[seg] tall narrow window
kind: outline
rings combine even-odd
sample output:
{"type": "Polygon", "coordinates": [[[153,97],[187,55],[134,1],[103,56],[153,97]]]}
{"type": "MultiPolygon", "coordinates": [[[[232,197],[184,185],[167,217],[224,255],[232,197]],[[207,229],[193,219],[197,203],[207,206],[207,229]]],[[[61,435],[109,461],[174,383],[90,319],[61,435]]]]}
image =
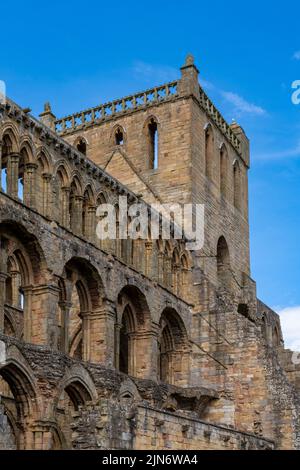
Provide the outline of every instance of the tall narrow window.
{"type": "Polygon", "coordinates": [[[3,192],[7,193],[7,165],[6,161],[2,161],[1,174],[1,185],[0,185],[3,192]]]}
{"type": "Polygon", "coordinates": [[[122,131],[119,127],[116,131],[115,136],[115,144],[119,146],[124,144],[124,136],[122,131]]]}
{"type": "Polygon", "coordinates": [[[152,118],[148,126],[149,148],[149,154],[150,168],[155,169],[159,168],[158,167],[158,131],[157,122],[152,118]]]}
{"type": "Polygon", "coordinates": [[[24,153],[26,152],[21,152],[21,156],[19,162],[18,182],[18,197],[23,203],[24,201],[24,170],[25,160],[24,153]]]}
{"type": "Polygon", "coordinates": [[[205,168],[206,176],[210,178],[212,178],[212,174],[214,153],[214,138],[212,129],[211,125],[208,125],[205,131],[205,168]]]}
{"type": "Polygon", "coordinates": [[[222,235],[218,240],[217,249],[217,272],[219,283],[222,286],[229,289],[231,284],[231,275],[232,277],[230,266],[230,258],[228,246],[225,239],[222,235]]]}
{"type": "Polygon", "coordinates": [[[234,206],[238,209],[242,208],[241,207],[241,174],[239,164],[237,160],[234,162],[233,169],[234,191],[234,206]]]}
{"type": "Polygon", "coordinates": [[[77,150],[83,154],[84,155],[86,155],[87,151],[87,146],[86,141],[82,138],[80,138],[77,142],[76,146],[77,150]]]}
{"type": "Polygon", "coordinates": [[[226,196],[227,190],[227,167],[228,157],[227,150],[224,144],[221,148],[220,151],[220,190],[222,195],[226,196]]]}

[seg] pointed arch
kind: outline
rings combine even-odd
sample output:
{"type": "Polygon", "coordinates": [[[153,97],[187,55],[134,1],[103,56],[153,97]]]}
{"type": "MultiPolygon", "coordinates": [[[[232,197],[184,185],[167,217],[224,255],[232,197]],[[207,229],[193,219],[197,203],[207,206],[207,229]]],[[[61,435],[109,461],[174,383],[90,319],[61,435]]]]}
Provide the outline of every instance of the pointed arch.
{"type": "Polygon", "coordinates": [[[224,236],[222,236],[218,239],[217,248],[217,272],[219,284],[224,287],[230,288],[231,282],[231,278],[230,257],[228,245],[224,236]]]}
{"type": "Polygon", "coordinates": [[[86,156],[87,154],[88,143],[85,137],[81,136],[78,136],[75,140],[73,146],[81,153],[86,156]]]}
{"type": "Polygon", "coordinates": [[[189,367],[188,361],[189,343],[187,332],[183,321],[178,313],[174,309],[167,307],[162,313],[159,324],[160,326],[160,332],[158,344],[158,378],[163,382],[172,384],[185,383],[188,377],[189,367]]]}
{"type": "Polygon", "coordinates": [[[220,160],[219,164],[220,172],[219,170],[220,176],[220,191],[222,196],[226,197],[227,193],[228,185],[228,154],[227,147],[223,143],[220,148],[220,160]]]}
{"type": "Polygon", "coordinates": [[[236,159],[233,164],[233,192],[234,190],[233,198],[234,206],[238,209],[242,208],[241,207],[241,172],[239,163],[237,159],[236,159]]]}
{"type": "Polygon", "coordinates": [[[205,127],[204,129],[205,135],[205,173],[208,178],[212,179],[213,175],[214,159],[214,135],[212,126],[209,122],[205,127]]]}
{"type": "Polygon", "coordinates": [[[159,122],[156,116],[152,115],[146,119],[144,126],[144,133],[146,140],[146,145],[148,160],[148,169],[157,169],[159,165],[159,122]]]}

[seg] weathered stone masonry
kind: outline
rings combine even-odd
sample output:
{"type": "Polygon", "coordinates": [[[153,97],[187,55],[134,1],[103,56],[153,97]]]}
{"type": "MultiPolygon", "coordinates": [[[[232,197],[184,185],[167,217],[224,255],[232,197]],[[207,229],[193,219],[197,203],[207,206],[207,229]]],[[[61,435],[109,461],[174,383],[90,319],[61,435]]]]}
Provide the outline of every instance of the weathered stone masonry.
{"type": "Polygon", "coordinates": [[[228,125],[199,85],[197,68],[188,56],[179,80],[57,120],[48,103],[38,121],[10,100],[0,108],[0,165],[1,169],[0,224],[0,448],[13,449],[100,449],[228,449],[299,448],[299,366],[292,363],[292,352],[284,349],[278,315],[257,299],[255,282],[250,278],[247,173],[250,164],[247,136],[238,124],[228,125]],[[193,202],[205,204],[205,245],[199,252],[186,251],[185,240],[112,240],[100,242],[96,235],[96,208],[100,203],[109,202],[117,206],[119,195],[125,196],[128,202],[193,202]]]}

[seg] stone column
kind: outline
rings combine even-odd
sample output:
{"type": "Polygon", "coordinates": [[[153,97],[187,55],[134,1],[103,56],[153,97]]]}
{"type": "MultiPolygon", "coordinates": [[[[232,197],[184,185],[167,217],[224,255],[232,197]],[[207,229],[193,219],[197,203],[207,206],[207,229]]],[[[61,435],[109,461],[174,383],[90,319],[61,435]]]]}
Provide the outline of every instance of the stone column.
{"type": "Polygon", "coordinates": [[[40,285],[30,289],[30,288],[22,289],[26,292],[25,299],[25,303],[24,320],[27,325],[26,330],[28,337],[27,341],[36,344],[48,345],[50,348],[57,349],[57,321],[56,316],[57,310],[57,306],[59,302],[59,294],[60,290],[58,286],[54,284],[51,285],[40,285]]]}
{"type": "Polygon", "coordinates": [[[29,343],[32,342],[32,286],[25,286],[27,287],[23,287],[24,297],[24,341],[29,343]]]}
{"type": "Polygon", "coordinates": [[[157,366],[158,344],[158,326],[153,324],[150,330],[151,331],[139,332],[134,333],[132,338],[133,348],[132,355],[133,353],[133,372],[134,376],[140,378],[156,380],[157,376],[157,366]]]}
{"type": "Polygon", "coordinates": [[[49,173],[43,173],[42,176],[42,181],[43,203],[42,207],[43,215],[46,217],[51,218],[52,214],[51,201],[50,193],[51,195],[51,186],[50,186],[52,175],[49,173]]]}
{"type": "Polygon", "coordinates": [[[61,310],[61,328],[60,345],[60,351],[66,354],[69,354],[69,326],[70,310],[72,306],[72,302],[61,302],[59,303],[59,307],[61,310]]]}
{"type": "Polygon", "coordinates": [[[62,197],[62,201],[56,201],[56,205],[58,203],[61,216],[59,221],[64,227],[69,228],[70,226],[69,202],[70,192],[70,188],[68,187],[62,187],[61,189],[62,197]]]}
{"type": "Polygon", "coordinates": [[[83,350],[83,360],[103,364],[109,367],[113,367],[114,363],[115,336],[115,317],[116,319],[115,308],[113,302],[107,299],[103,302],[103,306],[96,311],[92,312],[86,312],[82,313],[83,350]]]}
{"type": "Polygon", "coordinates": [[[19,166],[19,161],[20,157],[19,154],[11,154],[8,156],[7,169],[7,194],[15,198],[18,198],[18,188],[19,166]]]}
{"type": "Polygon", "coordinates": [[[146,241],[145,246],[145,275],[149,277],[155,277],[153,276],[152,267],[152,254],[153,246],[152,241],[146,241]]]}
{"type": "Polygon", "coordinates": [[[163,284],[164,269],[164,257],[163,253],[159,252],[158,253],[157,260],[158,266],[158,270],[157,281],[161,284],[163,284]]]}
{"type": "Polygon", "coordinates": [[[24,178],[24,203],[30,207],[35,208],[36,208],[36,171],[38,167],[38,165],[34,163],[30,162],[25,165],[24,178]]]}
{"type": "Polygon", "coordinates": [[[94,206],[90,206],[87,208],[87,212],[86,217],[87,217],[86,224],[86,238],[92,242],[95,242],[96,236],[96,207],[94,206]]]}
{"type": "Polygon", "coordinates": [[[81,196],[75,195],[74,200],[75,198],[74,207],[74,211],[71,229],[75,234],[80,236],[83,232],[82,221],[83,201],[83,197],[81,196]]]}
{"type": "Polygon", "coordinates": [[[120,356],[120,332],[122,328],[122,324],[118,323],[115,323],[114,332],[114,342],[115,346],[114,359],[114,364],[116,369],[119,370],[120,366],[119,362],[120,356]]]}
{"type": "Polygon", "coordinates": [[[7,274],[3,272],[0,272],[0,333],[3,333],[4,331],[4,306],[6,298],[6,284],[7,274]]]}
{"type": "Polygon", "coordinates": [[[21,286],[20,277],[20,272],[18,271],[11,271],[10,273],[11,277],[12,289],[12,305],[17,308],[20,308],[20,290],[19,290],[21,286]]]}

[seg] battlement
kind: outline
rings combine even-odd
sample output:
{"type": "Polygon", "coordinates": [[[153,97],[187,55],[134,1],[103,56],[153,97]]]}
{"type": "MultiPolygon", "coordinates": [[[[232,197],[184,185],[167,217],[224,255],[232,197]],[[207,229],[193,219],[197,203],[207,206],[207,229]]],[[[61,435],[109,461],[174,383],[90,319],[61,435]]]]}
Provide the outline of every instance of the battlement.
{"type": "MultiPolygon", "coordinates": [[[[158,86],[103,104],[54,120],[54,129],[59,135],[64,136],[73,132],[86,129],[121,116],[125,115],[167,102],[189,96],[190,93],[184,85],[183,78],[158,86]]],[[[201,107],[207,114],[216,126],[227,139],[240,156],[242,153],[242,146],[240,141],[228,123],[197,81],[195,97],[201,107]]],[[[182,74],[190,67],[194,67],[193,63],[186,62],[185,66],[181,68],[182,74]]]]}
{"type": "Polygon", "coordinates": [[[73,114],[62,118],[55,121],[55,131],[61,135],[64,135],[70,132],[91,126],[113,118],[117,115],[128,113],[145,108],[149,106],[156,105],[161,102],[165,102],[173,99],[178,96],[177,89],[178,81],[172,81],[172,82],[131,95],[82,111],[73,114]]]}

